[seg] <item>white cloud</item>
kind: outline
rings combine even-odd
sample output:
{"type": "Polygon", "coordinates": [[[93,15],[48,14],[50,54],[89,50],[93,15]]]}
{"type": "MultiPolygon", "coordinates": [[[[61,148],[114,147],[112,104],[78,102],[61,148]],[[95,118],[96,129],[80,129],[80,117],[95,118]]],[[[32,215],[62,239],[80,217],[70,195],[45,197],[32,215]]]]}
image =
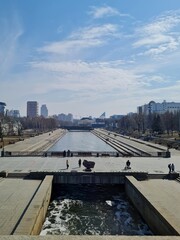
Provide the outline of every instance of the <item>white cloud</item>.
{"type": "Polygon", "coordinates": [[[14,14],[12,21],[8,20],[4,20],[0,22],[1,33],[0,34],[0,50],[1,48],[0,55],[0,75],[6,74],[17,61],[18,57],[17,55],[17,51],[19,39],[23,33],[23,30],[19,20],[17,16],[15,15],[14,14]]]}
{"type": "Polygon", "coordinates": [[[71,62],[69,61],[67,62],[33,62],[32,64],[33,68],[39,69],[39,71],[46,71],[50,75],[54,74],[55,78],[56,88],[77,91],[87,91],[91,90],[95,93],[99,92],[101,94],[108,92],[115,91],[113,90],[119,91],[119,94],[128,89],[134,89],[138,87],[143,87],[144,83],[141,80],[141,75],[132,70],[127,69],[123,69],[120,65],[119,61],[114,63],[102,62],[92,62],[90,63],[82,61],[75,61],[71,62]]]}
{"type": "Polygon", "coordinates": [[[180,45],[179,37],[180,31],[180,16],[178,11],[174,12],[171,11],[157,18],[150,23],[143,26],[139,27],[136,31],[137,40],[134,42],[133,47],[137,48],[144,47],[149,50],[145,50],[141,55],[158,55],[163,53],[167,51],[172,51],[177,49],[180,45]]]}
{"type": "Polygon", "coordinates": [[[71,34],[70,38],[75,39],[81,39],[85,40],[96,39],[107,37],[112,37],[117,36],[118,30],[118,26],[114,24],[102,24],[104,25],[92,26],[88,27],[77,30],[73,33],[71,34]]]}
{"type": "Polygon", "coordinates": [[[108,17],[120,15],[119,11],[114,8],[113,8],[109,6],[98,7],[92,6],[91,9],[91,11],[89,11],[89,14],[92,15],[93,18],[96,19],[106,17],[108,17]]]}
{"type": "Polygon", "coordinates": [[[67,55],[75,53],[84,49],[101,46],[107,43],[107,42],[109,38],[113,38],[118,36],[118,29],[117,25],[109,24],[103,24],[105,25],[92,26],[84,28],[79,29],[72,33],[67,40],[56,42],[54,42],[47,44],[39,49],[39,51],[52,53],[59,54],[67,54],[67,55]]]}

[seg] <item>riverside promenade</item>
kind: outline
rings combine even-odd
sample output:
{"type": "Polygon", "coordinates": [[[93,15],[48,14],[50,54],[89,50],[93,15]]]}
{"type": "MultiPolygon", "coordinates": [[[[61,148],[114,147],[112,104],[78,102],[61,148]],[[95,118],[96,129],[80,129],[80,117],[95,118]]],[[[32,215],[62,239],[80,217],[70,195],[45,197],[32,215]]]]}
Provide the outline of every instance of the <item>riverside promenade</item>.
{"type": "MultiPolygon", "coordinates": [[[[178,200],[180,197],[180,184],[175,180],[171,180],[156,179],[162,174],[168,174],[168,163],[174,163],[176,172],[180,174],[180,151],[171,148],[171,158],[153,157],[84,157],[80,158],[96,162],[95,165],[91,173],[119,173],[148,172],[148,174],[152,174],[154,179],[140,182],[141,186],[137,184],[137,188],[141,188],[146,189],[145,196],[161,213],[164,217],[174,225],[180,227],[180,219],[176,216],[180,216],[180,210],[178,200]],[[130,160],[131,164],[131,170],[125,170],[124,168],[127,160],[130,160]]],[[[79,157],[27,157],[0,157],[0,173],[6,173],[8,178],[1,178],[0,183],[0,187],[1,197],[10,195],[16,192],[16,197],[11,201],[7,202],[7,206],[2,200],[0,203],[0,215],[2,219],[5,219],[10,212],[12,218],[16,214],[11,205],[16,206],[20,198],[28,199],[28,194],[32,195],[36,188],[32,191],[28,191],[29,187],[25,184],[24,186],[18,184],[24,181],[29,181],[30,187],[31,188],[31,181],[38,181],[32,184],[39,184],[38,180],[26,180],[20,179],[27,174],[32,172],[55,173],[62,173],[73,174],[74,172],[84,174],[82,173],[89,174],[84,172],[84,166],[78,167],[78,161],[79,157]],[[69,162],[69,169],[66,168],[66,162],[67,158],[69,162]],[[19,190],[19,195],[17,190],[20,185],[19,190]],[[9,183],[12,181],[12,185],[9,183]]],[[[64,130],[58,129],[52,133],[48,133],[28,139],[22,142],[11,145],[5,147],[5,151],[36,151],[39,149],[47,150],[50,146],[65,134],[64,130]]],[[[174,239],[180,239],[179,237],[168,236],[164,237],[152,236],[147,237],[109,236],[61,236],[61,239],[66,240],[76,239],[79,240],[90,240],[88,239],[98,240],[103,239],[107,240],[116,239],[121,240],[138,239],[145,240],[147,239],[152,240],[157,240],[161,239],[165,240],[174,239]]],[[[0,236],[0,239],[44,239],[58,239],[60,236],[27,237],[29,236],[6,236],[10,233],[3,230],[0,235],[7,235],[5,236],[0,236]]],[[[8,221],[2,221],[5,227],[8,221]]],[[[14,226],[17,225],[18,220],[14,226]]]]}

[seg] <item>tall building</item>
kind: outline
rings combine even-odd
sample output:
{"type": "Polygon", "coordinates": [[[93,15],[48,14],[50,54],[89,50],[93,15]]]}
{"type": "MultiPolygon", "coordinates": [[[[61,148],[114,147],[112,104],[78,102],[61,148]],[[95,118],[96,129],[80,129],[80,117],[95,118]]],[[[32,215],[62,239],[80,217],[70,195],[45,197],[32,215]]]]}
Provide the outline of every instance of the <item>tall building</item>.
{"type": "Polygon", "coordinates": [[[6,104],[4,102],[0,102],[0,116],[1,114],[4,115],[4,111],[6,104]]]}
{"type": "Polygon", "coordinates": [[[34,118],[32,117],[37,117],[38,115],[38,102],[36,101],[28,101],[27,104],[27,117],[34,118]]]}
{"type": "Polygon", "coordinates": [[[41,116],[45,117],[46,119],[48,116],[48,110],[46,104],[43,104],[41,107],[41,116]]]}
{"type": "Polygon", "coordinates": [[[168,111],[168,112],[172,112],[173,113],[179,111],[180,111],[180,103],[170,102],[166,102],[165,100],[161,103],[157,103],[154,101],[150,101],[149,103],[142,106],[140,106],[137,108],[137,112],[140,113],[148,115],[149,114],[155,113],[162,114],[168,111]]]}

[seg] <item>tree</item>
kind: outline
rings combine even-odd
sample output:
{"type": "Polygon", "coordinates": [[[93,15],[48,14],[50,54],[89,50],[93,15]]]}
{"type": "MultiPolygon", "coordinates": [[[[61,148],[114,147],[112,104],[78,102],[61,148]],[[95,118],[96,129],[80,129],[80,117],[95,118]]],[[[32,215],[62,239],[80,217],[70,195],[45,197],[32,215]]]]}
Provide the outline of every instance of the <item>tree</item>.
{"type": "Polygon", "coordinates": [[[152,122],[152,130],[153,132],[162,133],[162,125],[160,116],[158,113],[156,116],[156,113],[153,117],[152,122]]]}

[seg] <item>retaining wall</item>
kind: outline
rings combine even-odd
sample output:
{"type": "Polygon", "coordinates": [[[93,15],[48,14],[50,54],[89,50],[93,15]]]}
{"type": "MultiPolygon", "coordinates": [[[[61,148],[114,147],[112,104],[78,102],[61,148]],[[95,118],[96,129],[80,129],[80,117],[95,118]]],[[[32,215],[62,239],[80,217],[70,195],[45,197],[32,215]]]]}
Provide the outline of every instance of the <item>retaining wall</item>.
{"type": "Polygon", "coordinates": [[[49,204],[51,196],[52,186],[53,176],[46,176],[33,199],[28,208],[17,227],[13,234],[16,235],[38,235],[40,232],[45,219],[46,214],[49,204]]]}
{"type": "Polygon", "coordinates": [[[139,182],[139,185],[137,181],[134,177],[130,176],[126,176],[125,186],[125,190],[127,195],[133,204],[140,213],[154,233],[157,235],[165,235],[169,236],[171,235],[175,235],[179,236],[179,233],[162,215],[152,204],[149,199],[144,196],[143,192],[145,192],[144,188],[139,182]]]}
{"type": "Polygon", "coordinates": [[[79,172],[74,171],[70,172],[32,172],[29,174],[29,178],[34,179],[42,179],[47,175],[52,175],[54,176],[53,183],[70,184],[124,184],[125,182],[125,176],[128,175],[134,176],[135,178],[140,180],[144,180],[148,178],[148,173],[144,172],[105,172],[107,173],[101,172],[79,172]]]}

